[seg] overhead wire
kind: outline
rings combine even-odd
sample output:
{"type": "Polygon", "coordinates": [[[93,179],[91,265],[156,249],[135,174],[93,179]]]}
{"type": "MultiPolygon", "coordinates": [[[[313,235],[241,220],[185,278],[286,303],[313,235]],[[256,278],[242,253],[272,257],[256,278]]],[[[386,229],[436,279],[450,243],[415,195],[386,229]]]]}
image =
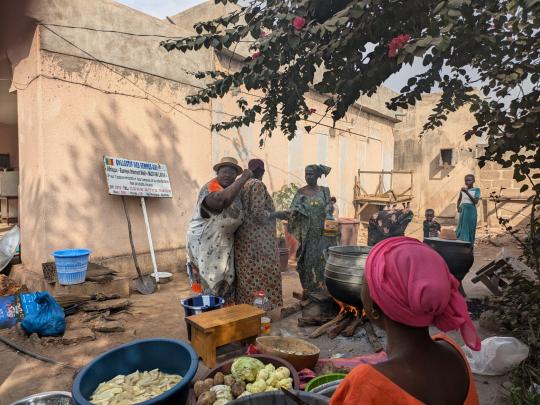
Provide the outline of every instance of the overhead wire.
{"type": "MultiPolygon", "coordinates": [[[[121,78],[121,80],[125,80],[148,96],[147,100],[156,105],[156,101],[170,107],[169,112],[158,106],[164,113],[169,113],[173,110],[185,116],[196,124],[206,129],[211,130],[211,128],[206,125],[199,122],[175,106],[180,104],[173,104],[164,100],[159,97],[154,95],[143,88],[133,81],[109,66],[109,63],[102,61],[87,51],[83,49],[74,43],[46,25],[47,24],[39,23],[42,27],[80,51],[94,61],[121,78]]],[[[366,135],[355,132],[350,130],[328,125],[321,122],[318,125],[339,131],[345,132],[349,134],[366,138],[366,135]]],[[[198,89],[204,89],[204,87],[178,80],[157,76],[170,81],[198,89]]],[[[255,95],[248,92],[241,92],[249,96],[257,98],[261,98],[261,96],[255,95]]],[[[302,121],[310,123],[317,124],[317,121],[306,119],[302,119],[302,121]]],[[[157,75],[139,70],[136,70],[142,73],[156,76],[157,75]]],[[[224,113],[227,115],[234,116],[234,114],[224,113]]],[[[183,105],[182,108],[187,109],[183,105]]],[[[322,115],[317,113],[317,115],[323,116],[322,115]]],[[[131,69],[131,68],[124,67],[124,68],[131,69]]]]}
{"type": "MultiPolygon", "coordinates": [[[[43,26],[55,26],[67,28],[73,28],[86,29],[94,31],[120,33],[128,35],[143,36],[154,36],[154,34],[138,34],[121,31],[100,29],[67,25],[48,23],[39,23],[43,26]]],[[[348,129],[344,129],[322,123],[322,120],[314,121],[306,119],[302,119],[303,121],[315,124],[319,126],[325,127],[330,129],[334,129],[347,132],[352,135],[360,136],[366,138],[366,135],[357,133],[348,129]]],[[[200,90],[204,90],[204,87],[165,77],[143,71],[130,67],[122,67],[140,72],[145,74],[149,74],[181,84],[196,88],[200,90]]],[[[259,99],[263,96],[256,95],[240,89],[239,92],[248,96],[259,99]]],[[[192,75],[195,73],[178,66],[178,69],[183,71],[188,74],[192,75]]],[[[325,118],[328,113],[322,114],[317,112],[313,112],[312,114],[325,118]]],[[[112,63],[102,61],[95,57],[91,57],[96,61],[103,63],[111,64],[112,63]]],[[[69,41],[56,32],[52,30],[55,34],[68,42],[69,41]]],[[[236,44],[231,57],[235,54],[236,44]]],[[[317,101],[311,98],[305,97],[309,100],[317,101]]],[[[359,112],[363,112],[360,105],[359,112]]],[[[170,37],[173,38],[182,38],[180,37],[170,37]]],[[[229,60],[229,69],[230,65],[231,60],[229,60]]],[[[79,48],[79,50],[84,51],[79,48]]]]}

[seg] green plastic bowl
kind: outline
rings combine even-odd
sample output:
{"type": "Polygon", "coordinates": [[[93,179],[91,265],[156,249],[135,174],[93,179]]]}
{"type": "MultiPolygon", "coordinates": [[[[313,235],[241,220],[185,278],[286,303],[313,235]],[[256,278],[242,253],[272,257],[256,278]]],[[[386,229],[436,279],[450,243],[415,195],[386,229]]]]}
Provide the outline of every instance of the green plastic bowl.
{"type": "Polygon", "coordinates": [[[311,391],[315,388],[323,384],[342,379],[346,378],[346,374],[340,373],[332,373],[330,374],[326,374],[316,377],[313,379],[306,385],[305,390],[307,392],[311,391]]]}

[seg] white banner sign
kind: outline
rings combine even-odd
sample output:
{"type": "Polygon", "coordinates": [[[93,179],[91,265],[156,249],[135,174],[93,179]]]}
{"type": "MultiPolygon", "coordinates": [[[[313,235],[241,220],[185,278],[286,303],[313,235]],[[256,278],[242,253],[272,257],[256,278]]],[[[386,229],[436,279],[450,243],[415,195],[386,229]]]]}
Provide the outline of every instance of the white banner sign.
{"type": "Polygon", "coordinates": [[[107,179],[109,194],[116,195],[146,197],[173,197],[166,165],[155,163],[104,156],[105,171],[107,179]]]}

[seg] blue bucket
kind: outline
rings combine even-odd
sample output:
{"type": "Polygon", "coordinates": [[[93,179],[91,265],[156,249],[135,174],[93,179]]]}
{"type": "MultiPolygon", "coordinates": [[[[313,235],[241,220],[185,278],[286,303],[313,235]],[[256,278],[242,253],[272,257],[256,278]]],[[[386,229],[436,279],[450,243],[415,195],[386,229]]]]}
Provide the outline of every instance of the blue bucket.
{"type": "Polygon", "coordinates": [[[126,375],[137,371],[149,371],[157,368],[164,373],[182,375],[182,380],[171,389],[156,397],[138,404],[139,405],[172,404],[186,404],[190,381],[194,378],[198,365],[198,357],[191,345],[180,340],[159,338],[150,338],[134,341],[117,347],[100,355],[81,370],[74,381],[72,388],[73,399],[77,405],[91,405],[89,399],[100,383],[110,380],[120,374],[126,375]]]}
{"type": "Polygon", "coordinates": [[[83,283],[85,281],[89,258],[91,251],[87,249],[66,249],[64,250],[60,250],[53,252],[53,257],[54,255],[58,280],[61,285],[71,285],[83,283]]]}
{"type": "MultiPolygon", "coordinates": [[[[223,298],[211,295],[201,295],[181,300],[181,304],[184,308],[185,314],[185,319],[189,316],[198,314],[222,308],[225,302],[223,298]]],[[[188,335],[188,338],[191,342],[191,326],[186,320],[187,331],[188,335]]]]}

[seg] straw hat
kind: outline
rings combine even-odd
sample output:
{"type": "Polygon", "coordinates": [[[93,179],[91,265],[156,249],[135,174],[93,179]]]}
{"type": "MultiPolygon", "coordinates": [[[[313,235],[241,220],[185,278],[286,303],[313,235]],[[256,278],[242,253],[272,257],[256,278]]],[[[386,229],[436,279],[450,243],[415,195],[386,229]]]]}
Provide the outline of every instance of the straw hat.
{"type": "Polygon", "coordinates": [[[243,169],[238,165],[238,160],[232,157],[223,157],[220,162],[216,164],[213,168],[216,173],[221,167],[225,167],[226,166],[234,168],[237,172],[237,174],[238,174],[242,173],[243,169]]]}

